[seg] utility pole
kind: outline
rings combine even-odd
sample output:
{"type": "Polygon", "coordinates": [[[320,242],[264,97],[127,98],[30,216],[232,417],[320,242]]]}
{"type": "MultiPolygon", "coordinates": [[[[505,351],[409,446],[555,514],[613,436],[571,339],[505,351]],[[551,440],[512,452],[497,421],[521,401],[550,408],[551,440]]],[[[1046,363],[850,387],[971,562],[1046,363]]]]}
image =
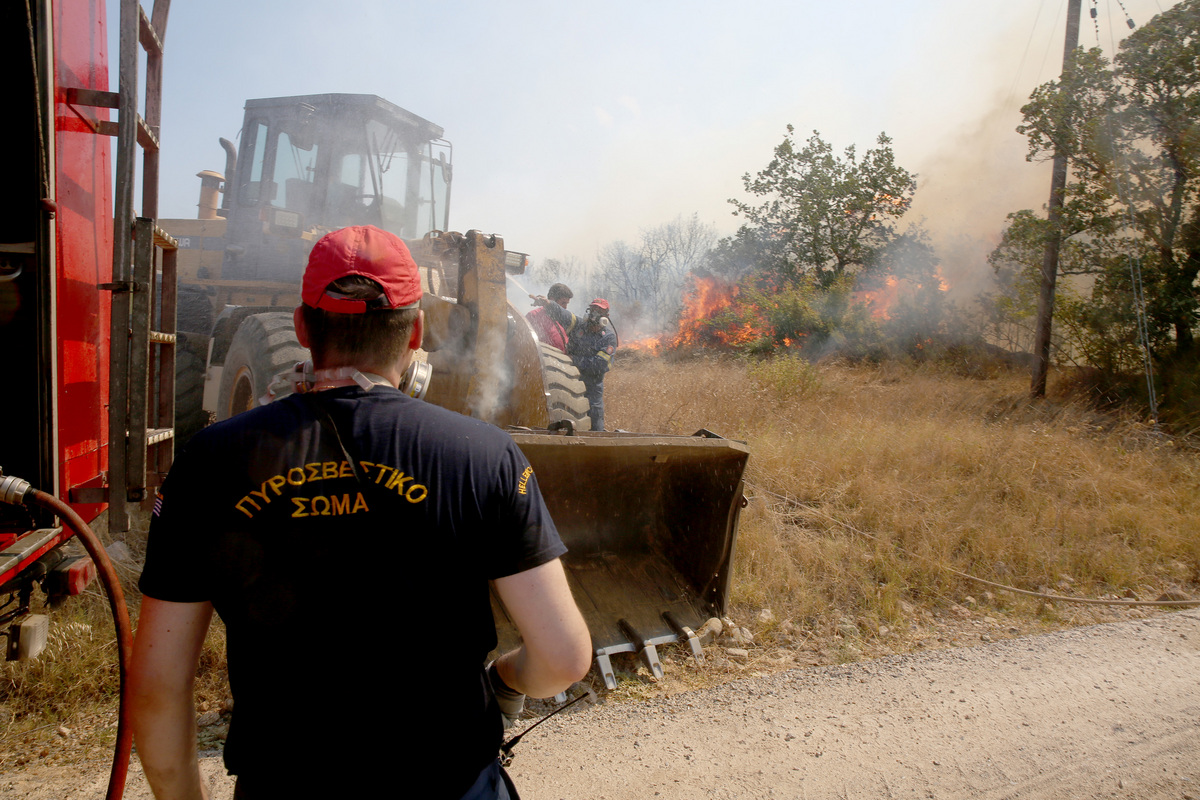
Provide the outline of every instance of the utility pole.
{"type": "MultiPolygon", "coordinates": [[[[1061,223],[1067,177],[1068,159],[1066,153],[1057,150],[1053,160],[1052,181],[1048,209],[1048,236],[1043,259],[1041,289],[1039,297],[1030,391],[1033,397],[1044,397],[1050,353],[1052,321],[1061,237],[1061,223]]],[[[1069,0],[1068,8],[1062,73],[1064,78],[1073,67],[1078,45],[1082,0],[1069,0]]]]}

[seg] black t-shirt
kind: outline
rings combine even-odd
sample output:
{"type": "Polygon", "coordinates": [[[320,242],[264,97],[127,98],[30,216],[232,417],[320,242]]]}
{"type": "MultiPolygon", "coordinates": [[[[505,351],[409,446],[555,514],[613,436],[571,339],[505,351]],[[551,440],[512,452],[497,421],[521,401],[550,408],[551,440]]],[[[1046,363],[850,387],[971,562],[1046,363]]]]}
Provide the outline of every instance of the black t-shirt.
{"type": "Polygon", "coordinates": [[[230,682],[236,703],[224,757],[231,773],[314,788],[326,784],[371,784],[408,763],[457,798],[496,753],[501,737],[500,718],[482,675],[483,660],[496,643],[487,580],[522,572],[565,553],[526,459],[507,434],[492,426],[410,398],[389,387],[348,387],[282,399],[203,430],[182,450],[165,482],[151,526],[140,589],[148,596],[174,602],[210,601],[226,624],[230,682]]]}

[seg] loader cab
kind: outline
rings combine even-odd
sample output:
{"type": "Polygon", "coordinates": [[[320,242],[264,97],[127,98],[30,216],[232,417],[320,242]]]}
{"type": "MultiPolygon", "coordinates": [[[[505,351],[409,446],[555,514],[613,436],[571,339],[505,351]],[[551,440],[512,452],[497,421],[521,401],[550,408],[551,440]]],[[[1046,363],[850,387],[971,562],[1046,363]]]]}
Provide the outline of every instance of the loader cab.
{"type": "Polygon", "coordinates": [[[419,238],[432,230],[447,230],[452,169],[450,143],[442,139],[443,129],[374,95],[326,95],[248,100],[234,179],[227,188],[228,229],[222,279],[298,283],[311,245],[325,233],[344,226],[372,224],[406,239],[419,238]]]}

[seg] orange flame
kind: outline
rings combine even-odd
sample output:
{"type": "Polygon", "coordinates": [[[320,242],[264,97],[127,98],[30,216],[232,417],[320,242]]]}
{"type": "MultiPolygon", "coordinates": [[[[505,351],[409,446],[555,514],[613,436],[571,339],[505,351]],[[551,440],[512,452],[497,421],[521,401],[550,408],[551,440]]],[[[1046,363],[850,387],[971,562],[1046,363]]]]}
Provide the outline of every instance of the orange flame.
{"type": "Polygon", "coordinates": [[[666,333],[656,337],[646,337],[627,343],[622,343],[622,348],[656,355],[669,348],[704,346],[718,346],[733,347],[749,343],[772,334],[770,326],[738,319],[721,326],[716,323],[721,314],[732,309],[740,290],[738,286],[714,277],[702,278],[694,277],[689,290],[685,296],[678,329],[674,334],[666,333]]]}
{"type": "MultiPolygon", "coordinates": [[[[923,284],[913,282],[909,280],[902,280],[893,275],[888,275],[880,288],[856,290],[853,294],[854,300],[867,306],[873,318],[887,320],[892,319],[892,309],[898,299],[907,292],[911,292],[913,287],[917,290],[923,289],[923,284]]],[[[937,283],[937,289],[942,292],[948,292],[951,286],[941,272],[940,267],[936,267],[933,276],[937,283]]]]}
{"type": "Polygon", "coordinates": [[[643,352],[655,356],[659,355],[662,349],[665,335],[661,336],[655,336],[645,337],[629,342],[622,342],[620,346],[622,350],[629,351],[643,352]]]}
{"type": "Polygon", "coordinates": [[[873,318],[886,320],[891,318],[890,310],[900,295],[900,282],[895,276],[888,276],[883,287],[876,289],[870,289],[860,290],[853,293],[854,300],[867,306],[873,318]]]}
{"type": "Polygon", "coordinates": [[[944,292],[948,292],[952,286],[946,279],[944,275],[943,276],[940,267],[935,268],[935,276],[938,281],[938,290],[944,292]]]}
{"type": "Polygon", "coordinates": [[[685,298],[678,331],[670,342],[672,347],[702,344],[706,332],[712,333],[721,344],[736,344],[741,342],[730,339],[741,339],[742,333],[716,330],[706,331],[706,323],[724,311],[730,308],[739,291],[738,287],[715,278],[693,278],[692,286],[685,298]]]}

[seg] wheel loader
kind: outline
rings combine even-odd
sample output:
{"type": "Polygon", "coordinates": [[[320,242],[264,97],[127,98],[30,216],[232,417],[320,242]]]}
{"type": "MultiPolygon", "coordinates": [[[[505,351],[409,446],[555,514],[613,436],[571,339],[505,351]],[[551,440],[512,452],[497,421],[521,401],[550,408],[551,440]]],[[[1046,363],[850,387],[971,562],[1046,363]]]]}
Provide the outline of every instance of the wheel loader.
{"type": "MultiPolygon", "coordinates": [[[[160,221],[179,243],[178,327],[181,339],[176,366],[176,419],[182,441],[214,415],[218,421],[257,405],[275,376],[308,357],[296,340],[292,317],[308,252],[323,234],[346,225],[373,224],[405,238],[422,274],[427,341],[418,356],[433,369],[425,400],[506,428],[534,466],[548,506],[570,551],[564,562],[576,597],[587,619],[601,672],[608,686],[615,686],[612,654],[639,652],[655,675],[661,675],[656,646],[684,641],[702,658],[694,630],[709,616],[725,611],[748,448],[703,430],[691,437],[589,432],[588,405],[578,371],[568,356],[538,340],[523,315],[506,301],[506,276],[524,272],[527,255],[507,249],[500,236],[450,230],[451,146],[440,127],[375,95],[325,94],[248,100],[239,147],[224,139],[225,173],[202,172],[199,219],[160,221]]],[[[515,631],[498,599],[495,610],[502,646],[511,645],[515,631]]]]}

